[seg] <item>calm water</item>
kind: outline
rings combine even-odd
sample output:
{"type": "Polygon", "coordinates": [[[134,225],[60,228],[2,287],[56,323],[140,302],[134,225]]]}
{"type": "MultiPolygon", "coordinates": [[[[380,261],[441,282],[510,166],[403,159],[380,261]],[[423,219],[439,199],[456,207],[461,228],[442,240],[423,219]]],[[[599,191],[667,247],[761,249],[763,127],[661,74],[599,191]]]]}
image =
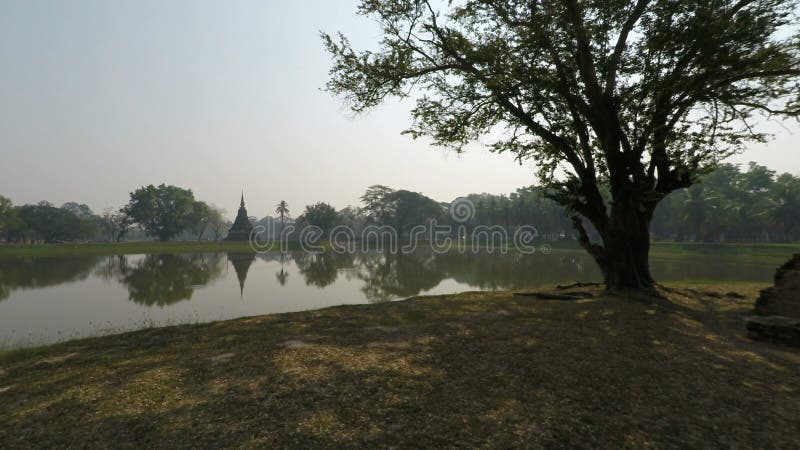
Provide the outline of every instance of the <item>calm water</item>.
{"type": "MultiPolygon", "coordinates": [[[[385,255],[374,253],[350,255],[289,253],[251,254],[193,254],[61,257],[57,258],[0,258],[0,347],[14,347],[52,342],[71,338],[118,332],[151,326],[208,321],[263,314],[306,310],[336,305],[387,301],[423,294],[452,293],[467,290],[516,289],[598,279],[599,273],[590,258],[581,251],[556,251],[548,255],[450,253],[438,255],[427,250],[407,255],[385,255]]],[[[741,258],[721,258],[707,254],[684,254],[651,261],[654,274],[661,281],[702,279],[724,281],[770,281],[776,264],[735,263],[741,258]]]]}

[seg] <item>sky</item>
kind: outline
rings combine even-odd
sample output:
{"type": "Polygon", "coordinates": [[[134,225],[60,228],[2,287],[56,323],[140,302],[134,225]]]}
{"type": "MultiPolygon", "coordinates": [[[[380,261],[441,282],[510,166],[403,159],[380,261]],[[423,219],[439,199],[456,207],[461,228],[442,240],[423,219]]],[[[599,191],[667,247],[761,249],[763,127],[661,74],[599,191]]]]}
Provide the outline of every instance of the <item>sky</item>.
{"type": "MultiPolygon", "coordinates": [[[[69,0],[0,0],[0,193],[18,204],[47,200],[57,205],[70,201],[86,203],[97,212],[125,205],[132,190],[144,185],[165,183],[191,189],[197,198],[226,209],[229,217],[235,215],[242,190],[251,216],[272,214],[279,200],[286,200],[295,216],[308,204],[323,200],[339,208],[354,204],[369,185],[379,184],[421,192],[441,202],[474,192],[507,193],[535,182],[532,164],[518,165],[510,155],[492,154],[478,143],[461,156],[400,134],[411,124],[410,103],[390,102],[364,116],[352,117],[340,100],[323,91],[331,61],[324,49],[318,31],[344,31],[358,48],[371,47],[380,35],[370,20],[355,15],[356,0],[240,0],[223,2],[202,0],[69,0]]],[[[766,145],[755,145],[731,162],[756,161],[780,172],[800,173],[800,127],[787,124],[787,128],[772,126],[777,138],[766,145]]]]}

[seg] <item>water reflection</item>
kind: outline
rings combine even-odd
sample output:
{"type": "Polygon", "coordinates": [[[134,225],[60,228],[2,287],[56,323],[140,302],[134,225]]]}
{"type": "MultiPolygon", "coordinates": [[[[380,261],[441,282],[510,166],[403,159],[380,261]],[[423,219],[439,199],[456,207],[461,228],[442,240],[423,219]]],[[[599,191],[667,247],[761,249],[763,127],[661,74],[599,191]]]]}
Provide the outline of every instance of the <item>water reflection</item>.
{"type": "Polygon", "coordinates": [[[288,272],[285,268],[286,260],[290,256],[284,253],[280,253],[280,271],[277,273],[275,275],[279,285],[284,286],[287,284],[289,276],[288,272]]]}
{"type": "Polygon", "coordinates": [[[358,278],[364,281],[364,285],[361,290],[370,302],[376,302],[389,300],[393,298],[414,296],[425,290],[429,290],[436,286],[447,277],[447,272],[441,263],[442,255],[437,255],[432,252],[428,253],[419,252],[411,254],[365,254],[360,257],[358,263],[358,278]]]}
{"type": "MultiPolygon", "coordinates": [[[[340,279],[359,282],[356,296],[371,302],[377,302],[413,296],[432,290],[448,279],[460,287],[485,290],[514,289],[600,279],[599,272],[589,257],[581,252],[558,252],[548,255],[533,255],[489,253],[474,254],[453,252],[442,254],[421,250],[410,254],[369,253],[339,254],[332,252],[313,254],[299,252],[258,254],[247,253],[122,255],[102,257],[92,256],[78,256],[57,258],[16,258],[0,259],[0,300],[8,298],[17,290],[42,288],[84,280],[92,276],[113,281],[127,290],[128,299],[138,304],[164,306],[191,299],[195,290],[223,276],[226,263],[232,266],[238,281],[239,295],[243,298],[249,274],[258,263],[270,268],[268,273],[261,272],[257,275],[279,289],[288,285],[291,273],[295,272],[307,286],[323,289],[335,284],[340,279]]],[[[739,280],[768,281],[772,273],[772,265],[737,264],[735,260],[725,261],[712,256],[688,255],[652,261],[652,270],[660,280],[739,280]]]]}
{"type": "Polygon", "coordinates": [[[191,298],[195,288],[205,285],[222,274],[223,264],[222,254],[152,254],[145,256],[134,264],[129,264],[126,258],[115,267],[117,271],[112,273],[122,285],[126,287],[131,301],[148,306],[157,305],[163,307],[191,298]]]}
{"type": "Polygon", "coordinates": [[[315,286],[319,288],[324,288],[334,283],[337,279],[339,274],[339,270],[351,267],[356,256],[349,254],[338,254],[330,251],[317,254],[298,252],[293,254],[293,258],[300,274],[304,277],[305,283],[310,286],[315,286]]]}
{"type": "Polygon", "coordinates": [[[8,298],[13,291],[20,289],[36,289],[54,286],[86,279],[91,275],[95,266],[100,262],[101,258],[96,256],[75,256],[68,258],[18,258],[0,259],[0,301],[8,298]]]}
{"type": "Polygon", "coordinates": [[[256,258],[254,253],[248,253],[227,253],[227,260],[233,265],[240,287],[240,297],[243,297],[243,294],[247,276],[250,267],[256,258]]]}
{"type": "Polygon", "coordinates": [[[358,277],[365,282],[362,291],[369,301],[376,302],[412,296],[431,290],[447,279],[451,279],[459,284],[484,290],[513,289],[525,288],[535,284],[551,284],[598,278],[599,273],[591,265],[587,268],[588,257],[543,255],[531,255],[491,253],[474,254],[453,252],[442,254],[431,252],[417,252],[410,254],[362,254],[355,263],[358,268],[358,277]]]}
{"type": "MultiPolygon", "coordinates": [[[[146,325],[229,319],[239,317],[313,309],[336,305],[386,301],[424,294],[442,294],[471,290],[522,289],[600,279],[599,273],[589,256],[579,251],[561,251],[546,255],[448,253],[442,254],[421,250],[411,254],[361,253],[342,255],[331,252],[316,255],[300,253],[244,253],[133,255],[100,257],[80,256],[53,258],[0,258],[0,347],[21,342],[46,343],[63,338],[96,335],[98,328],[112,330],[135,329],[146,325]]],[[[757,264],[735,256],[689,252],[655,259],[650,263],[654,274],[660,281],[695,280],[770,282],[774,270],[786,257],[780,255],[757,264]]]]}

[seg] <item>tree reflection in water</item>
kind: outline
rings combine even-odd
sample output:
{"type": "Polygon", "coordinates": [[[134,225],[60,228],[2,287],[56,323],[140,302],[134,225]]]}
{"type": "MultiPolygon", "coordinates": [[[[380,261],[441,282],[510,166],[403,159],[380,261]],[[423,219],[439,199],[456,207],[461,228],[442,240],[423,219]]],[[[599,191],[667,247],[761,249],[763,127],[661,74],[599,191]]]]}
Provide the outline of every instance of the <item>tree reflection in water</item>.
{"type": "Polygon", "coordinates": [[[294,260],[307,285],[325,287],[335,282],[338,276],[352,273],[365,283],[361,290],[370,302],[379,302],[414,296],[434,288],[448,278],[481,290],[519,289],[531,287],[532,283],[549,284],[590,280],[599,276],[587,256],[576,254],[524,255],[513,251],[506,254],[482,252],[476,254],[469,252],[449,252],[440,254],[429,250],[418,250],[412,253],[402,254],[373,252],[348,254],[339,254],[330,251],[318,254],[294,253],[294,260]]]}
{"type": "Polygon", "coordinates": [[[223,265],[222,254],[194,254],[153,254],[147,255],[132,266],[127,263],[121,265],[118,269],[118,279],[121,284],[127,287],[129,294],[129,299],[137,303],[149,306],[157,305],[162,307],[184,300],[190,299],[196,287],[204,285],[217,278],[222,274],[223,265]]]}
{"type": "MultiPolygon", "coordinates": [[[[241,296],[248,276],[265,276],[275,281],[271,286],[284,286],[288,283],[292,260],[306,285],[322,289],[338,282],[353,281],[345,289],[360,289],[361,294],[352,290],[355,302],[365,297],[370,303],[414,296],[433,290],[444,281],[453,280],[445,286],[457,290],[478,289],[482,290],[523,289],[582,281],[595,281],[601,278],[596,266],[587,254],[577,251],[558,251],[547,255],[541,254],[525,255],[511,251],[506,254],[482,252],[477,254],[456,251],[438,254],[429,249],[420,249],[408,255],[376,252],[341,254],[330,251],[319,254],[270,252],[262,254],[242,253],[92,256],[5,258],[0,259],[0,301],[14,296],[14,291],[22,289],[37,289],[86,280],[93,276],[116,281],[127,290],[129,299],[139,304],[165,306],[191,298],[195,289],[222,276],[226,261],[230,262],[238,279],[241,296]],[[255,259],[264,261],[270,272],[252,273],[255,259]]],[[[655,260],[650,263],[653,271],[660,279],[769,280],[773,270],[771,265],[738,264],[738,255],[730,256],[728,261],[720,261],[717,254],[655,260]]]]}
{"type": "Polygon", "coordinates": [[[20,289],[35,289],[59,285],[87,279],[91,275],[93,270],[100,262],[102,258],[97,256],[73,256],[68,258],[50,257],[32,257],[0,259],[0,301],[8,298],[13,291],[20,289]]]}
{"type": "Polygon", "coordinates": [[[301,252],[297,252],[292,254],[299,271],[304,278],[307,285],[323,288],[335,282],[338,276],[339,269],[352,268],[354,260],[354,255],[348,254],[340,254],[330,251],[316,254],[301,252]]]}
{"type": "Polygon", "coordinates": [[[290,256],[282,252],[280,254],[280,263],[281,267],[279,272],[275,274],[276,278],[278,282],[281,286],[285,286],[288,280],[289,274],[285,269],[284,264],[285,266],[285,260],[290,257],[290,256]]]}
{"type": "Polygon", "coordinates": [[[361,290],[370,302],[381,302],[393,299],[413,296],[435,287],[446,277],[447,273],[437,259],[441,256],[431,252],[424,252],[420,251],[408,254],[378,253],[368,253],[360,255],[358,263],[358,278],[365,282],[361,290]]]}

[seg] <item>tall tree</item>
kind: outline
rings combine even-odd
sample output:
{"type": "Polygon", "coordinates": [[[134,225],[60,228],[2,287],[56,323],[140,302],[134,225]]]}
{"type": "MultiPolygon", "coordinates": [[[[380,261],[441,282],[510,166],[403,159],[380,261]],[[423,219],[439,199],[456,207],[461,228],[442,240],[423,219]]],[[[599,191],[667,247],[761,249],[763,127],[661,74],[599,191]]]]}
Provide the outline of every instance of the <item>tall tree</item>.
{"type": "Polygon", "coordinates": [[[150,185],[136,190],[130,194],[130,203],[123,209],[136,223],[140,224],[149,235],[157,237],[162,241],[166,241],[190,227],[192,222],[195,201],[192,191],[173,186],[162,184],[157,187],[150,185]]]}
{"type": "Polygon", "coordinates": [[[281,200],[277,205],[275,213],[279,215],[281,224],[281,234],[285,226],[285,219],[288,215],[290,211],[289,210],[288,204],[285,200],[281,200]]]}
{"type": "Polygon", "coordinates": [[[104,211],[101,217],[101,221],[110,241],[113,243],[118,243],[128,231],[133,223],[132,218],[122,209],[116,210],[109,208],[104,211]]]}
{"type": "Polygon", "coordinates": [[[193,205],[189,228],[196,236],[196,240],[201,240],[205,232],[209,228],[212,212],[212,208],[206,203],[202,201],[195,201],[193,205]]]}
{"type": "Polygon", "coordinates": [[[800,239],[800,179],[787,174],[779,176],[773,188],[773,199],[770,214],[770,218],[773,223],[778,226],[782,234],[782,239],[787,240],[796,240],[800,239]]]}
{"type": "Polygon", "coordinates": [[[213,235],[215,241],[219,240],[227,230],[231,227],[232,223],[228,220],[224,218],[224,210],[211,206],[208,225],[210,231],[213,235]]]}
{"type": "Polygon", "coordinates": [[[60,207],[80,217],[85,218],[94,218],[95,216],[93,212],[89,206],[85,204],[81,204],[76,202],[67,202],[60,207]]]}
{"type": "Polygon", "coordinates": [[[14,208],[12,201],[6,197],[0,195],[0,236],[4,237],[8,243],[11,239],[13,234],[17,229],[19,225],[18,222],[19,221],[16,208],[14,208]]]}
{"type": "Polygon", "coordinates": [[[374,223],[382,223],[386,221],[388,217],[395,213],[391,209],[392,205],[387,201],[387,197],[395,192],[392,188],[381,185],[373,185],[368,188],[365,193],[360,199],[364,206],[362,209],[369,222],[374,223]]]}
{"type": "Polygon", "coordinates": [[[326,232],[330,230],[338,224],[338,214],[334,207],[329,204],[323,202],[319,202],[312,205],[308,205],[302,215],[297,219],[299,223],[306,224],[319,227],[326,232]]]}
{"type": "Polygon", "coordinates": [[[655,207],[670,192],[692,185],[723,158],[742,149],[745,142],[766,140],[750,123],[758,112],[778,117],[800,115],[800,37],[778,32],[795,23],[796,0],[465,0],[432,4],[427,0],[361,0],[358,13],[375,19],[383,32],[378,51],[355,51],[344,36],[322,35],[334,61],[327,89],[345,97],[354,112],[365,111],[391,97],[405,97],[420,92],[409,132],[413,137],[430,136],[436,144],[460,150],[480,136],[497,137],[491,148],[514,153],[518,159],[535,158],[542,183],[551,189],[550,196],[569,209],[581,243],[601,268],[608,288],[643,288],[653,283],[649,268],[649,227],[655,207]],[[591,242],[585,222],[592,224],[602,242],[591,242]]]}
{"type": "Polygon", "coordinates": [[[429,219],[440,219],[443,214],[443,207],[434,200],[419,193],[405,190],[398,190],[392,192],[385,196],[386,206],[386,210],[392,212],[385,223],[394,227],[397,232],[401,234],[409,231],[414,226],[426,224],[429,219]]]}

